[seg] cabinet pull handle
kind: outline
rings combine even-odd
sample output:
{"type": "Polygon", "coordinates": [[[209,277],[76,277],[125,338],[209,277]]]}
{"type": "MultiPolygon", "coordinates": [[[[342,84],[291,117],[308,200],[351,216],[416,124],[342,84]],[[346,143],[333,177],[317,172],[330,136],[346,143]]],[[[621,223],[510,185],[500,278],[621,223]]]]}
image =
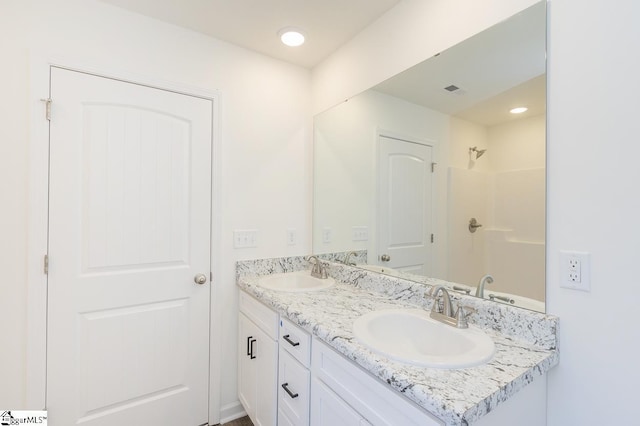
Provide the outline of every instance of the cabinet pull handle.
{"type": "Polygon", "coordinates": [[[293,400],[299,396],[298,393],[293,393],[288,387],[288,383],[285,383],[280,386],[287,392],[287,393],[293,400]]]}
{"type": "Polygon", "coordinates": [[[256,341],[256,339],[251,339],[250,342],[250,351],[249,356],[250,354],[250,359],[255,359],[256,357],[254,354],[254,344],[256,341]]]}
{"type": "Polygon", "coordinates": [[[247,341],[247,356],[250,356],[251,354],[250,346],[250,342],[253,337],[252,336],[248,336],[247,341]]]}
{"type": "Polygon", "coordinates": [[[300,345],[300,343],[299,342],[295,342],[290,339],[290,335],[288,334],[283,336],[283,339],[291,345],[295,347],[296,346],[300,345]]]}

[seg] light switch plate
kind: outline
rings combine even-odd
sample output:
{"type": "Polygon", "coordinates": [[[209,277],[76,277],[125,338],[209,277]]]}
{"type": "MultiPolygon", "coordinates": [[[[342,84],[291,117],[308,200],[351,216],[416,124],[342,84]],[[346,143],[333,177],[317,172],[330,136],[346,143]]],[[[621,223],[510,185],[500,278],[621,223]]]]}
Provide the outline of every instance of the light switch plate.
{"type": "Polygon", "coordinates": [[[369,237],[368,232],[368,227],[366,226],[353,226],[352,229],[352,241],[368,241],[369,237]]]}
{"type": "Polygon", "coordinates": [[[258,231],[254,229],[247,230],[234,230],[234,248],[250,248],[257,247],[258,243],[258,231]]]}

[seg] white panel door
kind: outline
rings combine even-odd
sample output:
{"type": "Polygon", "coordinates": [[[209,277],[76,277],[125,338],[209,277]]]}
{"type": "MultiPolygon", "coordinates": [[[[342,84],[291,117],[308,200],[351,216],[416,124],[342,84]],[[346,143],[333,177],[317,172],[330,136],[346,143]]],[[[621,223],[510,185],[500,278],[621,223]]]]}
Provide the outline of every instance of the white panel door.
{"type": "Polygon", "coordinates": [[[53,67],[51,73],[52,118],[50,128],[50,183],[47,372],[47,406],[51,426],[176,425],[197,426],[208,422],[211,172],[212,101],[205,99],[53,67]],[[204,274],[206,283],[199,285],[193,280],[196,274],[204,274]]]}
{"type": "Polygon", "coordinates": [[[431,242],[432,224],[432,147],[381,135],[379,139],[378,226],[378,260],[381,265],[426,276],[431,272],[432,260],[432,246],[431,242]]]}

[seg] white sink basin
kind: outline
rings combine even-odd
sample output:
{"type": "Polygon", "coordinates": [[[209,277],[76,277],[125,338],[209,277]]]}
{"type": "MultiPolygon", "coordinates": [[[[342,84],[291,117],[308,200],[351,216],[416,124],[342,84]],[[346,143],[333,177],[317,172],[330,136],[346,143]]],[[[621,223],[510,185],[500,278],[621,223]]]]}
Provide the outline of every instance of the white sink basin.
{"type": "Polygon", "coordinates": [[[268,275],[258,279],[258,285],[265,288],[278,291],[289,292],[303,292],[316,291],[328,288],[335,284],[335,280],[331,277],[324,279],[315,278],[310,275],[310,270],[301,271],[268,275]]]}
{"type": "Polygon", "coordinates": [[[371,312],[360,317],[354,322],[353,329],[356,339],[371,349],[391,359],[418,366],[441,368],[465,368],[483,364],[492,358],[495,348],[492,339],[481,330],[471,325],[466,329],[459,329],[430,318],[430,312],[419,309],[391,309],[371,312]]]}

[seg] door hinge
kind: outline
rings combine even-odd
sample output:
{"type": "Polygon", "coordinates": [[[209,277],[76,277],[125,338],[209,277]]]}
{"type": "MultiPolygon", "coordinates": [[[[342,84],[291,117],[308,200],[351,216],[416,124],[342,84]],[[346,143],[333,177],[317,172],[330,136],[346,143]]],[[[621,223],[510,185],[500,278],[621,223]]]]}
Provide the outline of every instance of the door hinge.
{"type": "Polygon", "coordinates": [[[48,254],[45,254],[44,257],[44,274],[47,275],[48,275],[49,265],[49,261],[48,254]]]}
{"type": "Polygon", "coordinates": [[[432,162],[431,165],[431,171],[433,174],[435,170],[435,166],[438,164],[436,162],[432,162]]]}
{"type": "Polygon", "coordinates": [[[431,243],[434,243],[434,239],[435,239],[433,232],[430,237],[431,243]]]}
{"type": "Polygon", "coordinates": [[[45,108],[45,116],[48,121],[52,120],[51,119],[51,108],[52,100],[51,98],[47,98],[45,99],[41,99],[42,102],[45,102],[46,107],[45,108]]]}
{"type": "Polygon", "coordinates": [[[210,273],[210,283],[214,282],[213,281],[213,275],[211,271],[210,273]]]}

